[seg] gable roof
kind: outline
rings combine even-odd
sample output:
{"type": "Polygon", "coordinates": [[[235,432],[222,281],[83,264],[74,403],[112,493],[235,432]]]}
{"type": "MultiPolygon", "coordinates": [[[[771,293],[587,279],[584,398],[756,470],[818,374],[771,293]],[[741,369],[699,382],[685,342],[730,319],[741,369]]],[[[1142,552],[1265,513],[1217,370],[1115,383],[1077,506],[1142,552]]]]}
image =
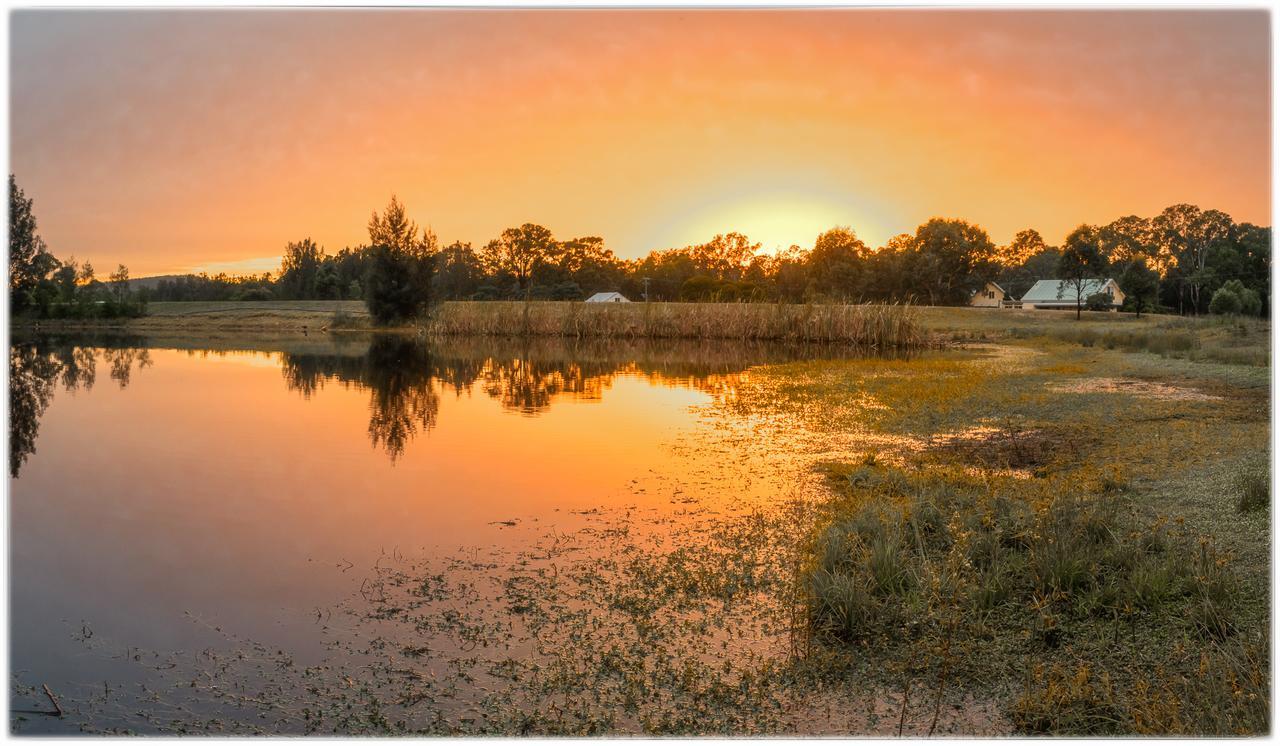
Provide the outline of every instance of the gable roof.
{"type": "MultiPolygon", "coordinates": [[[[1075,304],[1077,299],[1075,287],[1064,281],[1051,279],[1037,281],[1020,300],[1024,303],[1066,303],[1075,304]]],[[[1107,285],[1114,281],[1108,279],[1085,279],[1083,287],[1083,292],[1079,298],[1083,300],[1094,294],[1104,292],[1107,285]]]]}
{"type": "Polygon", "coordinates": [[[997,283],[993,281],[986,281],[982,288],[975,290],[970,293],[970,297],[975,297],[984,291],[989,286],[993,287],[1002,294],[1007,296],[1010,294],[1006,290],[997,283]]]}
{"type": "Polygon", "coordinates": [[[598,292],[589,297],[586,302],[629,302],[626,297],[617,292],[598,292]]]}

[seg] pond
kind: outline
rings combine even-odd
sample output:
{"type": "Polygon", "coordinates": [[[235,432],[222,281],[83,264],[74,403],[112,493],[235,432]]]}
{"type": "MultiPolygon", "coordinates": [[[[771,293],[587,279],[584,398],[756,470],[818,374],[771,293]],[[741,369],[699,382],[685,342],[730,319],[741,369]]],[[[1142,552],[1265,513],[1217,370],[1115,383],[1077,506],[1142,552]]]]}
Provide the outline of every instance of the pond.
{"type": "Polygon", "coordinates": [[[11,722],[15,732],[381,732],[508,733],[842,731],[840,723],[815,726],[770,688],[749,686],[776,674],[792,646],[785,599],[790,587],[784,534],[804,530],[804,520],[787,513],[815,483],[810,464],[721,408],[756,364],[851,352],[723,344],[579,343],[475,339],[433,342],[397,335],[194,339],[50,335],[15,339],[11,352],[11,722]],[[46,684],[67,716],[49,717],[46,684]],[[716,713],[699,711],[719,696],[716,713]]]}

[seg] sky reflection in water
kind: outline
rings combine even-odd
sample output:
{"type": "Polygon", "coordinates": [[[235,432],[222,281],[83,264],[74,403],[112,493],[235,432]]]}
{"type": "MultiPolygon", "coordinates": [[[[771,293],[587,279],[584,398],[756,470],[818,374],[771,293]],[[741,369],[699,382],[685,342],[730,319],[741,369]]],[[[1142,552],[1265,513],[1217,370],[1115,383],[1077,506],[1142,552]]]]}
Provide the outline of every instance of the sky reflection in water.
{"type": "Polygon", "coordinates": [[[129,676],[118,663],[89,658],[70,638],[88,633],[145,649],[180,650],[215,644],[214,625],[295,653],[304,661],[320,656],[320,632],[304,623],[356,590],[356,571],[390,552],[423,556],[507,550],[555,531],[575,531],[595,509],[678,511],[689,491],[700,488],[727,505],[770,499],[772,486],[743,474],[741,484],[715,484],[697,437],[707,426],[697,411],[716,396],[729,395],[750,364],[817,354],[811,350],[695,344],[567,344],[551,341],[457,340],[435,345],[402,336],[332,337],[202,344],[140,339],[50,336],[16,341],[10,353],[13,667],[29,679],[64,686],[129,676]]]}

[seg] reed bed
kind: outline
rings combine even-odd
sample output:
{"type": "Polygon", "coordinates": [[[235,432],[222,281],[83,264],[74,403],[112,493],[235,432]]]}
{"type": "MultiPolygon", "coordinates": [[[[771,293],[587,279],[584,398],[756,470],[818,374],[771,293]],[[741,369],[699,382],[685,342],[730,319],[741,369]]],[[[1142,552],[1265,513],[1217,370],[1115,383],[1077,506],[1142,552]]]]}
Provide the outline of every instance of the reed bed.
{"type": "Polygon", "coordinates": [[[485,302],[446,302],[436,309],[426,326],[429,333],[443,335],[530,337],[766,340],[792,342],[845,343],[873,349],[908,349],[924,346],[925,340],[916,310],[908,305],[869,305],[660,303],[598,304],[556,302],[485,302]]]}

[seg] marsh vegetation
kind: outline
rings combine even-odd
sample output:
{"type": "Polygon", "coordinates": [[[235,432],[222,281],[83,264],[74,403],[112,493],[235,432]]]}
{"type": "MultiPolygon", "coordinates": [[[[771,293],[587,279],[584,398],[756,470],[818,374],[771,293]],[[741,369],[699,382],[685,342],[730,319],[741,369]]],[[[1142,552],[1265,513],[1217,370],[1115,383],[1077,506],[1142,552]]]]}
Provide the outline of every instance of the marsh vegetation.
{"type": "MultiPolygon", "coordinates": [[[[76,667],[99,659],[105,685],[72,685],[47,666],[17,677],[14,701],[36,705],[48,680],[68,713],[59,726],[130,732],[472,734],[739,733],[998,734],[1252,734],[1269,730],[1269,378],[1263,328],[1094,317],[1044,324],[1045,315],[920,311],[926,334],[951,346],[902,358],[864,357],[840,347],[562,338],[453,337],[440,347],[402,336],[321,335],[195,342],[180,335],[116,341],[47,335],[10,356],[36,395],[14,510],[36,543],[18,538],[18,563],[47,567],[39,552],[76,527],[54,520],[70,509],[115,533],[127,526],[69,493],[70,434],[118,410],[103,397],[129,396],[179,446],[226,464],[261,431],[279,450],[271,465],[237,465],[181,501],[98,477],[100,489],[135,516],[157,499],[247,551],[236,560],[191,538],[167,549],[143,532],[117,538],[144,551],[119,565],[164,561],[182,574],[241,577],[247,592],[184,597],[184,608],[150,609],[156,631],[114,622],[104,606],[56,612],[75,621],[61,631],[30,628],[31,650],[76,649],[76,667]],[[196,428],[216,421],[219,400],[249,391],[298,426],[285,432],[242,413],[234,445],[196,428]],[[169,424],[161,413],[169,379],[204,383],[210,414],[169,424]],[[250,508],[272,527],[311,514],[308,543],[292,548],[232,519],[250,508]],[[1149,335],[1145,344],[1085,344],[1065,328],[1149,335]],[[59,400],[110,361],[115,385],[59,400]],[[545,491],[522,478],[537,460],[562,476],[545,491]],[[301,613],[277,620],[255,600],[267,592],[301,613]],[[463,454],[496,452],[510,468],[471,469],[463,454]],[[355,473],[384,485],[352,502],[344,491],[355,473]],[[1241,338],[1256,345],[1251,355],[1204,354],[1241,338]],[[1191,345],[1152,350],[1161,334],[1192,335],[1191,345]],[[545,426],[564,447],[528,450],[545,426]],[[564,441],[564,427],[588,428],[592,438],[564,441]],[[449,485],[441,495],[423,495],[426,480],[449,485]],[[434,500],[479,507],[444,512],[434,500]]],[[[47,717],[14,714],[16,730],[50,729],[47,717]]],[[[178,470],[191,460],[182,449],[169,456],[178,470]]],[[[93,582],[131,593],[98,572],[93,582]]]]}

